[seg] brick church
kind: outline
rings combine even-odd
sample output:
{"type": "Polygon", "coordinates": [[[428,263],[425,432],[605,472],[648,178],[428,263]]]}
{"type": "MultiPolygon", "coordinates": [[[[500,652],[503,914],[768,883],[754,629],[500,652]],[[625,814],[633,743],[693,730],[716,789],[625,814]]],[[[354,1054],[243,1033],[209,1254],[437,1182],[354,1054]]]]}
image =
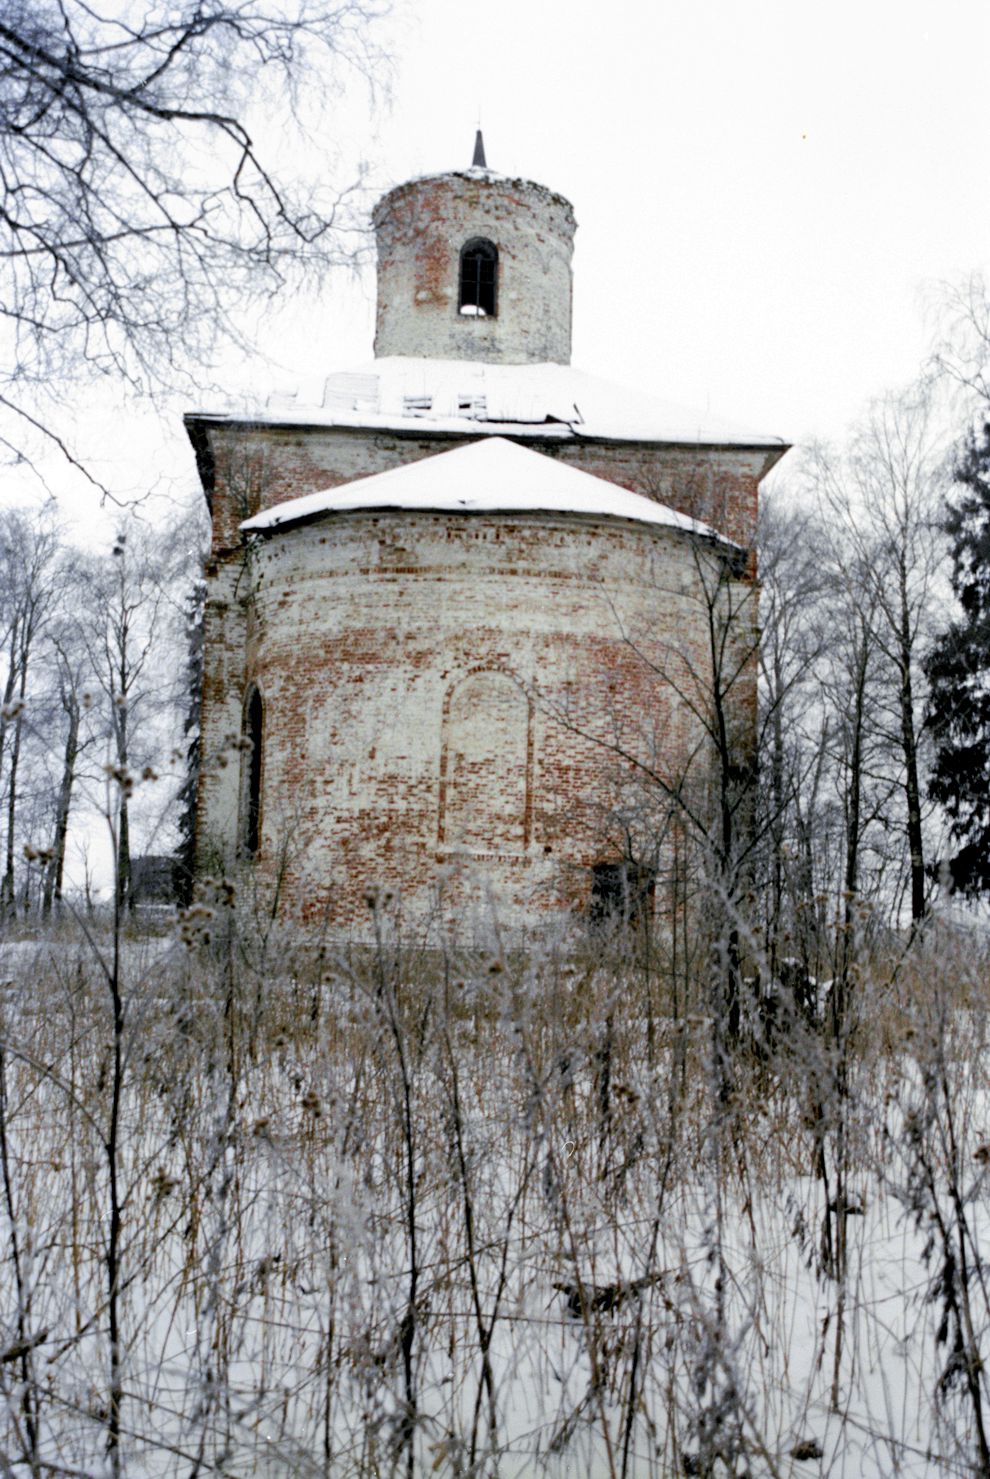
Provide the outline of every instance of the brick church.
{"type": "Polygon", "coordinates": [[[711,782],[707,724],[721,629],[735,622],[729,645],[743,656],[728,696],[734,743],[746,748],[755,733],[755,664],[745,658],[756,629],[754,546],[759,482],[787,449],[781,439],[751,434],[571,369],[573,207],[552,189],[488,169],[479,133],[472,167],[415,179],[388,192],[373,211],[378,253],[375,359],[327,378],[322,404],[244,416],[199,412],[185,417],[213,523],[205,620],[197,863],[201,871],[244,870],[285,917],[366,939],[374,900],[420,936],[440,927],[469,942],[497,927],[523,930],[566,919],[658,910],[676,858],[711,782]]]}

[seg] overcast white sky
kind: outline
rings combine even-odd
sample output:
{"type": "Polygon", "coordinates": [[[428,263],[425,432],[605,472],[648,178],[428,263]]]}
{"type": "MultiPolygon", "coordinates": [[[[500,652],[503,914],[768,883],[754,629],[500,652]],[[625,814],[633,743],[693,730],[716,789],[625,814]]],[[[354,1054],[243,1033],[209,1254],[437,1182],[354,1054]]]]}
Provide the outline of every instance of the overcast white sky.
{"type": "MultiPolygon", "coordinates": [[[[401,7],[389,28],[396,60],[392,110],[372,109],[363,88],[341,100],[327,156],[343,181],[367,160],[377,192],[419,172],[467,166],[480,109],[491,168],[531,177],[567,194],[576,209],[574,362],[581,368],[789,440],[838,436],[872,396],[915,375],[931,338],[924,303],[939,279],[956,279],[990,263],[986,80],[990,12],[985,0],[839,0],[827,6],[796,0],[611,0],[501,0],[497,6],[466,6],[461,0],[421,0],[401,7]]],[[[236,359],[222,378],[235,390],[318,386],[328,371],[371,357],[374,281],[370,270],[359,284],[347,280],[267,325],[260,345],[277,363],[236,359]]],[[[82,405],[80,420],[105,477],[131,495],[161,478],[162,503],[196,484],[177,405],[161,407],[158,422],[131,436],[136,421],[114,401],[82,405]]]]}
{"type": "MultiPolygon", "coordinates": [[[[461,0],[422,0],[399,27],[394,108],[360,141],[384,187],[422,171],[467,165],[480,107],[491,168],[534,178],[568,194],[577,212],[574,361],[581,367],[790,439],[838,435],[871,396],[914,375],[929,343],[924,296],[936,281],[966,274],[990,260],[986,68],[990,23],[987,0],[841,0],[828,6],[796,0],[611,0],[501,0],[497,7],[465,6],[461,0]]],[[[300,368],[345,363],[369,354],[373,289],[370,278],[360,296],[299,353],[300,368]]]]}

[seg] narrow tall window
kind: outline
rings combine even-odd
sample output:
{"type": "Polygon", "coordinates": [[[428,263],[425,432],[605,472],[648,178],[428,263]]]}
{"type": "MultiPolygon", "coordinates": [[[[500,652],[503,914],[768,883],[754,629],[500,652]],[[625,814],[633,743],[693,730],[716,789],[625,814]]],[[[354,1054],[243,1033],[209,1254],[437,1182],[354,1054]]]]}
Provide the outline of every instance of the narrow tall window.
{"type": "Polygon", "coordinates": [[[263,722],[263,706],[259,690],[255,686],[251,692],[246,708],[243,733],[247,743],[243,784],[242,834],[244,850],[248,857],[256,857],[260,846],[263,722]]]}
{"type": "Polygon", "coordinates": [[[475,238],[468,241],[461,250],[460,264],[459,311],[462,316],[491,317],[496,316],[497,300],[498,252],[493,242],[479,238],[475,238]]]}

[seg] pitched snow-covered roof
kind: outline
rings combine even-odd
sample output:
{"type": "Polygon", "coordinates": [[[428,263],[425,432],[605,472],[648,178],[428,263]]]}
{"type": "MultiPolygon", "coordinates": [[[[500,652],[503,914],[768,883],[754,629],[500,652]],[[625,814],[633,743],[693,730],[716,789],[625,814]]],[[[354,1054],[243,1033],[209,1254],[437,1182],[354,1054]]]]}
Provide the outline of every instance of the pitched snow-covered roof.
{"type": "MultiPolygon", "coordinates": [[[[561,364],[491,365],[483,362],[409,357],[383,357],[329,376],[325,384],[322,407],[274,397],[266,405],[206,417],[212,420],[284,425],[331,426],[413,432],[492,436],[509,434],[558,440],[600,439],[642,441],[697,446],[741,446],[785,450],[788,445],[783,439],[740,427],[721,418],[656,399],[635,388],[623,387],[561,364]]],[[[186,419],[194,423],[201,418],[195,413],[186,419]]]]}
{"type": "Polygon", "coordinates": [[[447,511],[468,514],[488,512],[550,512],[627,520],[679,529],[726,545],[731,544],[706,525],[668,507],[500,437],[490,437],[381,473],[276,505],[241,523],[243,532],[269,533],[288,525],[327,514],[359,510],[447,511]]]}

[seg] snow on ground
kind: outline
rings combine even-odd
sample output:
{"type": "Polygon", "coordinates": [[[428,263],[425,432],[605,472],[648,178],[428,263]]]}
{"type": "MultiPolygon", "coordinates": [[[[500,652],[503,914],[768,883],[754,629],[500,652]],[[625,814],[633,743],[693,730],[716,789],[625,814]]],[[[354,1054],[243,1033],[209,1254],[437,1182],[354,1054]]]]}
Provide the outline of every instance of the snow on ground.
{"type": "MultiPolygon", "coordinates": [[[[986,1356],[990,1324],[982,1254],[988,1244],[986,1014],[959,1012],[929,1040],[920,1025],[902,1054],[872,1052],[853,1063],[844,1104],[818,1098],[829,1066],[813,1033],[771,1071],[753,1060],[742,1118],[730,1120],[708,1080],[706,1018],[666,1022],[652,1060],[630,986],[629,1021],[611,1026],[584,1002],[591,985],[545,967],[526,980],[506,971],[405,981],[357,957],[289,972],[278,948],[245,946],[226,956],[211,945],[129,975],[118,1171],[121,1199],[122,1451],[127,1479],[200,1472],[274,1476],[404,1474],[411,1443],[414,1474],[523,1476],[826,1475],[855,1479],[972,1474],[976,1454],[971,1377],[986,1401],[986,1372],[958,1355],[971,1337],[986,1356]],[[836,1132],[846,1143],[846,1218],[834,1216],[836,1132]],[[814,1174],[817,1144],[825,1145],[829,1182],[814,1174]],[[847,1237],[841,1271],[833,1240],[847,1237]]],[[[1,1213],[3,1354],[36,1335],[32,1358],[0,1359],[8,1458],[22,1451],[28,1399],[45,1461],[72,1473],[106,1474],[108,1159],[112,1053],[107,994],[77,954],[40,960],[18,945],[3,967],[45,1010],[3,1019],[7,1205],[1,1213]]]]}

